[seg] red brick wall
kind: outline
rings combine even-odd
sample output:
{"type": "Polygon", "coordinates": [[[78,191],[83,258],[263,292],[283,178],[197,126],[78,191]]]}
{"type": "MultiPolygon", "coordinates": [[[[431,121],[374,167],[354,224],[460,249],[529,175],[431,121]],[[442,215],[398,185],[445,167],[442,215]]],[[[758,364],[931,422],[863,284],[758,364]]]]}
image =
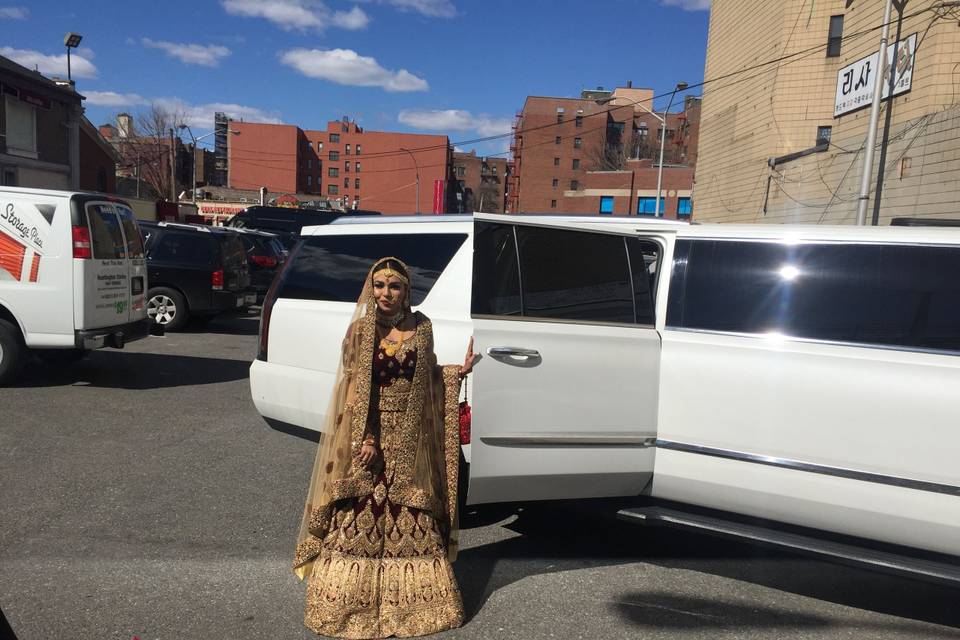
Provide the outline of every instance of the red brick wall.
{"type": "Polygon", "coordinates": [[[98,144],[93,140],[85,129],[81,126],[80,131],[79,161],[80,159],[79,186],[80,190],[101,191],[107,193],[116,193],[117,189],[116,172],[117,168],[114,159],[98,144]]]}
{"type": "Polygon", "coordinates": [[[228,176],[229,186],[236,189],[249,189],[256,190],[265,185],[271,193],[296,193],[298,189],[298,128],[293,125],[281,125],[250,123],[232,121],[229,128],[239,132],[235,135],[230,135],[228,141],[228,176]]]}

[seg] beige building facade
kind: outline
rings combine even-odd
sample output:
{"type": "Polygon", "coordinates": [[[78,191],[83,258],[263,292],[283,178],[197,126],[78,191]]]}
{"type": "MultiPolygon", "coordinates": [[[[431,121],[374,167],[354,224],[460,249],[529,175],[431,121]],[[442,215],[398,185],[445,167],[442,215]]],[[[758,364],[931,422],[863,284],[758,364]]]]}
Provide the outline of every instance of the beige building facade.
{"type": "MultiPolygon", "coordinates": [[[[878,51],[885,0],[782,0],[774,3],[755,0],[712,0],[694,197],[699,221],[726,222],[855,224],[870,110],[868,105],[835,116],[838,93],[838,73],[878,51]]],[[[960,218],[960,34],[958,8],[944,8],[939,0],[909,0],[900,14],[895,8],[889,36],[893,45],[899,26],[901,43],[915,34],[916,50],[901,46],[898,57],[902,70],[912,65],[911,90],[882,102],[867,219],[869,225],[873,212],[887,109],[891,109],[878,222],[885,226],[894,216],[960,218]]],[[[862,63],[848,82],[856,83],[864,69],[862,63]]]]}

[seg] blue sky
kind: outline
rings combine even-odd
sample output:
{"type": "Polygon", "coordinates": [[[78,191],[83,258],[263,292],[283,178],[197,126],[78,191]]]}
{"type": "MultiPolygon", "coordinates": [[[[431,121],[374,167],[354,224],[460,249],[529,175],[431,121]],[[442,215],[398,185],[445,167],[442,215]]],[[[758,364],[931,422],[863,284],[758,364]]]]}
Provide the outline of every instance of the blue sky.
{"type": "MultiPolygon", "coordinates": [[[[289,123],[322,130],[328,121],[348,115],[366,129],[442,133],[455,142],[509,132],[510,123],[527,95],[576,96],[582,88],[623,86],[628,81],[663,94],[681,80],[694,84],[702,80],[710,0],[609,0],[585,3],[563,0],[166,0],[142,1],[0,0],[0,54],[50,75],[65,75],[64,33],[74,30],[85,37],[73,56],[73,74],[94,125],[110,121],[118,111],[136,112],[154,101],[185,113],[196,135],[210,130],[215,109],[246,120],[289,123]]],[[[479,153],[502,152],[508,144],[502,140],[476,146],[479,153]]]]}

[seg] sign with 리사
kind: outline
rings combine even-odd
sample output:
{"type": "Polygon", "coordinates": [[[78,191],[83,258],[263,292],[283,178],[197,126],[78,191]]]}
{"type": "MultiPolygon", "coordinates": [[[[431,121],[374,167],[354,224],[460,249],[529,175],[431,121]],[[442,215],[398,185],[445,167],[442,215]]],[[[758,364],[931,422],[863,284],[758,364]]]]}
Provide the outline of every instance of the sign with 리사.
{"type": "MultiPolygon", "coordinates": [[[[838,70],[834,117],[838,117],[872,104],[879,59],[878,53],[875,53],[838,70]]],[[[897,52],[895,83],[893,92],[894,96],[910,91],[915,60],[917,34],[913,34],[900,41],[897,52]]],[[[889,86],[890,70],[894,67],[893,60],[895,44],[890,44],[887,48],[887,61],[882,88],[882,99],[886,99],[890,96],[889,86]]]]}

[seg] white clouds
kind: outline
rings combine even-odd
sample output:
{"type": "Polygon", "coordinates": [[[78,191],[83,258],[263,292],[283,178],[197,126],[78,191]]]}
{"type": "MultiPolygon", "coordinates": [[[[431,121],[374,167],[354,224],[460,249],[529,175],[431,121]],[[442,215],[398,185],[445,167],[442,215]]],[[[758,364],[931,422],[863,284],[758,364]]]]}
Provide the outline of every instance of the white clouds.
{"type": "Polygon", "coordinates": [[[29,8],[17,6],[18,7],[0,7],[0,19],[25,20],[29,15],[29,8]]]}
{"type": "Polygon", "coordinates": [[[456,15],[456,10],[450,0],[386,0],[387,3],[396,7],[402,10],[409,10],[417,12],[430,17],[440,17],[449,18],[456,15]]]}
{"type": "Polygon", "coordinates": [[[146,104],[148,101],[138,94],[132,93],[123,94],[111,91],[83,91],[83,95],[87,98],[85,104],[89,106],[116,107],[125,107],[146,104]]]}
{"type": "Polygon", "coordinates": [[[182,115],[185,123],[195,128],[213,129],[215,112],[223,112],[230,118],[247,121],[264,123],[277,124],[282,122],[278,111],[268,111],[255,107],[231,103],[216,103],[190,104],[179,98],[159,98],[151,101],[171,112],[182,115]]]}
{"type": "Polygon", "coordinates": [[[226,47],[217,45],[204,45],[188,43],[176,43],[165,41],[157,41],[145,37],[140,40],[144,46],[164,51],[168,56],[176,58],[185,64],[192,64],[210,67],[217,67],[220,61],[232,52],[226,47]]]}
{"type": "Polygon", "coordinates": [[[662,4],[669,6],[676,6],[686,11],[690,11],[709,10],[711,6],[711,0],[661,0],[662,4]]]}
{"type": "Polygon", "coordinates": [[[482,137],[498,136],[510,133],[512,121],[508,118],[493,118],[485,114],[472,115],[468,110],[403,110],[398,115],[398,122],[420,130],[441,131],[474,131],[482,137]]]}
{"type": "Polygon", "coordinates": [[[282,53],[280,57],[281,62],[292,67],[308,77],[327,80],[340,84],[352,86],[380,87],[389,92],[427,91],[429,87],[427,81],[414,75],[403,69],[392,71],[384,68],[373,57],[361,56],[354,51],[346,49],[321,50],[315,49],[310,50],[299,48],[282,53]]]}
{"type": "Polygon", "coordinates": [[[362,30],[368,26],[370,19],[364,11],[356,6],[348,12],[339,11],[333,14],[331,18],[332,24],[341,28],[349,30],[362,30]]]}
{"type": "Polygon", "coordinates": [[[221,4],[227,13],[240,16],[264,18],[285,30],[307,31],[311,29],[320,31],[331,25],[348,30],[365,29],[371,20],[364,11],[356,6],[350,11],[332,11],[323,3],[318,0],[221,0],[221,4]]]}
{"type": "MultiPolygon", "coordinates": [[[[19,64],[32,70],[36,68],[44,75],[49,76],[53,75],[67,77],[67,59],[66,54],[54,55],[49,55],[33,50],[16,49],[11,47],[0,47],[0,55],[11,59],[19,64]]],[[[83,54],[72,53],[71,58],[72,77],[77,78],[95,78],[98,74],[97,68],[90,60],[93,56],[93,52],[86,48],[83,54]]]]}

